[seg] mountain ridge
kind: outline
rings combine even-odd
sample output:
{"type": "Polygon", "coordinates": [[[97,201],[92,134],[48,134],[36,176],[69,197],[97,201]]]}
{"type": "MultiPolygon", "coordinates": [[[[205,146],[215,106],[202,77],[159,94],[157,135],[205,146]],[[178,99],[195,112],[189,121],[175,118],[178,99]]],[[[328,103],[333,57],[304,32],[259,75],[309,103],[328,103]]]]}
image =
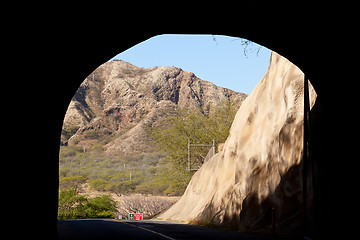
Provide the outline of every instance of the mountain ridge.
{"type": "Polygon", "coordinates": [[[197,109],[208,115],[212,108],[223,101],[229,101],[234,104],[239,104],[246,98],[246,94],[236,92],[226,88],[219,87],[210,82],[199,79],[194,73],[184,71],[180,68],[174,67],[164,67],[142,68],[121,60],[115,60],[101,65],[84,80],[72,99],[64,118],[63,129],[61,136],[61,145],[75,145],[90,149],[96,146],[108,154],[122,155],[138,153],[144,153],[154,151],[149,142],[149,135],[146,131],[146,127],[158,124],[159,120],[168,112],[177,108],[197,109]]]}

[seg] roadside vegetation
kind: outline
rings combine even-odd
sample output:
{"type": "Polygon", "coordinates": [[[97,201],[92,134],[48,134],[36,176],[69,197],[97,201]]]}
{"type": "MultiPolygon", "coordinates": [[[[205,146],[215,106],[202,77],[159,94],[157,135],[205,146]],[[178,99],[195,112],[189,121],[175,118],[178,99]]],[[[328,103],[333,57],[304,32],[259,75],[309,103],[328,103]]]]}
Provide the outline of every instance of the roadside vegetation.
{"type": "MultiPolygon", "coordinates": [[[[117,157],[107,156],[103,151],[103,144],[100,140],[89,149],[85,149],[81,146],[62,146],[60,150],[59,183],[59,218],[79,218],[102,217],[112,217],[121,210],[125,212],[142,208],[139,204],[130,204],[137,199],[122,201],[126,206],[121,206],[113,200],[109,194],[114,194],[119,197],[134,194],[139,194],[155,196],[182,196],[194,172],[187,170],[187,153],[188,139],[193,143],[211,144],[214,138],[217,145],[224,142],[228,136],[231,125],[240,104],[226,101],[210,111],[202,109],[196,110],[177,110],[168,113],[161,123],[156,126],[148,125],[147,130],[152,139],[157,152],[117,157]],[[91,189],[105,193],[101,196],[92,198],[82,194],[77,193],[83,184],[88,184],[91,189]],[[137,205],[137,209],[129,207],[137,205]]],[[[172,203],[160,201],[158,205],[149,199],[142,199],[141,202],[149,208],[148,215],[152,216],[170,206],[172,203]]],[[[195,159],[200,165],[209,149],[199,149],[194,149],[195,159]]],[[[68,129],[70,135],[75,129],[68,129]]]]}
{"type": "Polygon", "coordinates": [[[108,195],[99,196],[91,198],[84,195],[80,195],[72,189],[68,189],[60,191],[59,196],[58,215],[58,219],[67,219],[90,218],[113,218],[116,211],[116,204],[112,198],[108,195]]]}
{"type": "Polygon", "coordinates": [[[83,153],[80,147],[74,156],[62,158],[60,158],[60,189],[66,189],[71,185],[75,190],[81,183],[88,183],[93,190],[112,193],[119,195],[136,193],[157,195],[164,196],[178,196],[182,194],[187,184],[191,177],[191,174],[185,171],[181,172],[172,172],[164,161],[164,155],[160,154],[142,155],[144,154],[122,157],[123,158],[97,157],[91,156],[91,153],[83,153]]]}
{"type": "MultiPolygon", "coordinates": [[[[228,101],[224,101],[215,108],[206,111],[203,109],[198,110],[180,109],[168,113],[168,115],[159,126],[152,128],[152,138],[158,149],[166,153],[165,162],[171,166],[172,171],[177,172],[187,168],[188,160],[188,140],[192,144],[211,144],[214,139],[217,147],[218,143],[224,143],[229,134],[229,131],[232,123],[240,104],[228,101]]],[[[201,165],[210,148],[197,147],[199,148],[192,148],[191,151],[196,165],[201,165]]]]}

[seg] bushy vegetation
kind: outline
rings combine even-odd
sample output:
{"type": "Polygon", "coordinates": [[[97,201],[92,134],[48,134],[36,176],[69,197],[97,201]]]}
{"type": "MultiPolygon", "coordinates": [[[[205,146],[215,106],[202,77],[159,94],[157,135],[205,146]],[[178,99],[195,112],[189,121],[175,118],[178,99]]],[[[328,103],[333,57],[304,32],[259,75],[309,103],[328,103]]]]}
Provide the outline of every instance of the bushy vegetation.
{"type": "MultiPolygon", "coordinates": [[[[75,189],[81,184],[88,183],[93,190],[105,192],[114,193],[118,195],[137,193],[145,194],[160,195],[177,196],[181,195],[184,191],[188,182],[191,178],[191,174],[185,171],[181,172],[173,172],[164,161],[164,154],[156,153],[149,155],[126,156],[121,158],[99,157],[99,158],[92,156],[91,152],[85,153],[79,150],[76,154],[69,156],[60,158],[60,190],[71,186],[75,189]]],[[[64,151],[67,155],[69,147],[62,147],[61,152],[64,151]]]]}
{"type": "MultiPolygon", "coordinates": [[[[239,107],[239,103],[233,103],[229,101],[224,101],[209,112],[204,111],[201,109],[178,109],[172,112],[170,112],[161,125],[152,129],[152,136],[153,140],[161,150],[167,153],[166,161],[171,163],[173,171],[181,171],[187,167],[188,147],[188,143],[189,139],[192,144],[211,144],[213,139],[214,139],[216,143],[224,143],[229,134],[229,131],[234,118],[239,107]]],[[[200,166],[205,156],[209,150],[208,148],[196,148],[191,150],[197,158],[195,160],[200,166]]]]}
{"type": "Polygon", "coordinates": [[[105,195],[91,198],[87,197],[88,196],[78,194],[74,189],[69,189],[64,190],[60,191],[59,196],[58,215],[58,219],[67,219],[90,218],[113,218],[116,211],[116,205],[109,195],[105,195]]]}
{"type": "MultiPolygon", "coordinates": [[[[231,124],[240,105],[226,101],[207,112],[202,109],[193,110],[185,109],[169,112],[157,126],[150,125],[147,129],[159,151],[155,153],[116,157],[106,156],[103,152],[103,147],[105,143],[99,140],[90,147],[86,148],[79,146],[62,146],[60,152],[60,173],[59,218],[111,217],[114,212],[115,206],[113,200],[107,195],[101,197],[91,198],[75,193],[79,187],[86,183],[94,190],[106,193],[113,193],[119,196],[134,194],[146,194],[162,196],[182,196],[194,172],[187,171],[187,153],[188,139],[193,143],[210,144],[214,138],[216,143],[223,143],[227,138],[231,124]]],[[[195,153],[200,164],[208,149],[197,149],[195,153]]],[[[149,214],[155,214],[160,208],[149,214]]],[[[73,129],[69,129],[69,134],[73,132],[73,129]]],[[[87,136],[92,139],[96,136],[87,136]]]]}
{"type": "Polygon", "coordinates": [[[66,139],[70,139],[71,136],[74,135],[79,128],[78,126],[69,126],[63,129],[63,133],[66,138],[66,139]]]}

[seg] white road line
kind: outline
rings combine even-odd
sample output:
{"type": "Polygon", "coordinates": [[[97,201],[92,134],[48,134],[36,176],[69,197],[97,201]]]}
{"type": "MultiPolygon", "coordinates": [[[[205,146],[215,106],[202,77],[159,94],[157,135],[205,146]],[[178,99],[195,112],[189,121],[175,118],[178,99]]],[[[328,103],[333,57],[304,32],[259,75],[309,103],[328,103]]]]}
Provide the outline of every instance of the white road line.
{"type": "Polygon", "coordinates": [[[175,239],[170,237],[158,232],[145,228],[138,226],[125,222],[119,220],[113,219],[113,221],[115,221],[129,225],[140,229],[148,231],[161,236],[171,240],[177,240],[175,239]]]}

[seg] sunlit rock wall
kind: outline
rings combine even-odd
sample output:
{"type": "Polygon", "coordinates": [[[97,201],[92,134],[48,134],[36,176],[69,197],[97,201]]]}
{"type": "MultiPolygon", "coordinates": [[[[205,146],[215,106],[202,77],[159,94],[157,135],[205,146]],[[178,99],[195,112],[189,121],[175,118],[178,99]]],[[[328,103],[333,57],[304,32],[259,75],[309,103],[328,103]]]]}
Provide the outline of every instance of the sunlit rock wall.
{"type": "MultiPolygon", "coordinates": [[[[193,177],[181,199],[167,211],[158,217],[162,218],[201,224],[210,224],[230,226],[240,230],[261,231],[268,231],[271,227],[271,209],[275,208],[276,223],[279,231],[287,232],[299,227],[301,223],[302,197],[302,184],[301,166],[303,143],[303,95],[304,75],[302,71],[285,58],[274,52],[271,56],[268,70],[260,82],[242,104],[238,111],[223,149],[199,169],[193,177]]],[[[316,94],[310,83],[310,107],[314,105],[316,98],[316,94]]]]}

